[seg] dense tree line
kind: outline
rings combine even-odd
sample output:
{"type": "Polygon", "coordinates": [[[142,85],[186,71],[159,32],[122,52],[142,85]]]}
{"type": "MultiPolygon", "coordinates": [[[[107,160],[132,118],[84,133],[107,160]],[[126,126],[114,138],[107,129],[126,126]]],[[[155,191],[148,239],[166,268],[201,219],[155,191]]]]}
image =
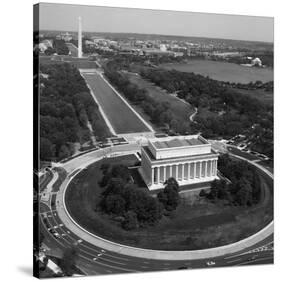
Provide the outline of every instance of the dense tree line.
{"type": "Polygon", "coordinates": [[[257,57],[261,59],[263,65],[270,67],[273,67],[274,65],[274,56],[273,51],[257,51],[255,52],[248,52],[242,57],[233,57],[228,59],[229,62],[238,64],[242,64],[249,63],[249,60],[246,58],[249,57],[255,58],[257,57]]]}
{"type": "Polygon", "coordinates": [[[127,167],[123,165],[115,165],[111,167],[107,165],[104,165],[100,168],[103,172],[103,177],[99,185],[104,188],[100,203],[101,208],[105,213],[116,216],[120,216],[123,218],[122,223],[122,227],[127,230],[131,230],[143,226],[156,224],[161,218],[164,210],[170,211],[175,210],[179,203],[179,186],[175,179],[169,178],[165,184],[165,189],[158,193],[157,197],[152,197],[147,191],[142,188],[138,188],[132,183],[129,171],[127,167]]]}
{"type": "Polygon", "coordinates": [[[274,85],[273,81],[266,82],[264,83],[261,81],[257,80],[256,82],[250,82],[245,84],[241,83],[229,82],[223,82],[224,85],[228,85],[233,88],[244,89],[248,90],[263,89],[267,92],[273,92],[274,90],[274,85]]]}
{"type": "Polygon", "coordinates": [[[105,71],[105,75],[109,80],[128,100],[134,104],[139,105],[142,109],[150,118],[152,123],[159,126],[165,127],[172,131],[183,134],[185,134],[189,127],[188,123],[183,123],[181,119],[180,121],[173,112],[168,102],[160,102],[147,94],[147,90],[139,87],[135,84],[131,82],[125,75],[121,73],[116,69],[108,64],[105,71]]]}
{"type": "Polygon", "coordinates": [[[53,46],[56,51],[57,54],[60,55],[67,55],[69,54],[69,50],[64,40],[56,40],[58,39],[54,40],[53,46]]]}
{"type": "Polygon", "coordinates": [[[157,197],[159,201],[167,211],[171,211],[176,209],[178,205],[180,200],[179,193],[179,186],[177,182],[174,178],[168,178],[170,179],[166,180],[164,189],[157,194],[157,197]]]}
{"type": "Polygon", "coordinates": [[[208,198],[214,200],[218,199],[223,200],[227,200],[231,204],[245,206],[250,206],[259,202],[260,196],[260,180],[254,168],[244,161],[236,160],[231,159],[227,154],[220,156],[218,162],[218,170],[228,179],[222,179],[213,181],[211,185],[211,189],[209,193],[205,193],[205,191],[201,191],[200,195],[208,198]]]}
{"type": "Polygon", "coordinates": [[[96,137],[102,140],[107,134],[104,123],[100,115],[98,107],[91,96],[85,82],[76,68],[69,64],[54,64],[52,65],[41,65],[40,70],[43,75],[40,80],[41,85],[40,90],[40,160],[60,160],[67,157],[73,153],[73,143],[78,142],[82,144],[87,141],[91,140],[91,127],[96,137]]]}
{"type": "Polygon", "coordinates": [[[56,53],[58,55],[69,55],[69,50],[64,40],[53,39],[53,47],[48,47],[45,51],[44,53],[47,55],[52,55],[56,53]]]}
{"type": "MultiPolygon", "coordinates": [[[[269,139],[273,140],[272,136],[273,132],[272,113],[272,106],[267,105],[257,99],[238,92],[224,85],[220,82],[198,74],[181,72],[174,70],[170,70],[146,68],[141,71],[142,76],[171,93],[177,92],[179,97],[184,99],[192,105],[198,108],[198,114],[196,117],[196,123],[192,123],[193,130],[201,132],[205,137],[209,138],[219,136],[228,138],[249,130],[253,124],[263,121],[270,127],[268,133],[269,139]]],[[[271,155],[274,147],[268,144],[271,148],[271,155]]]]}
{"type": "Polygon", "coordinates": [[[128,168],[122,165],[116,165],[111,168],[102,168],[104,176],[101,186],[105,186],[102,196],[100,204],[101,207],[104,212],[117,216],[123,216],[124,218],[122,225],[123,228],[128,230],[138,228],[139,226],[152,225],[156,223],[161,218],[162,214],[161,206],[157,199],[150,196],[148,192],[140,188],[135,187],[130,180],[129,172],[128,168]]]}

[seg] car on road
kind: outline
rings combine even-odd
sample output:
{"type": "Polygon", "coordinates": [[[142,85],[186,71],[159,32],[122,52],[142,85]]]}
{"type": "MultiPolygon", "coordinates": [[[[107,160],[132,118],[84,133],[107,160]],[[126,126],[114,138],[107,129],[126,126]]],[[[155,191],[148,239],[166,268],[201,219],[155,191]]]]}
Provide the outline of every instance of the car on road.
{"type": "Polygon", "coordinates": [[[207,261],[206,264],[208,266],[214,266],[216,263],[213,261],[207,261]]]}
{"type": "Polygon", "coordinates": [[[237,148],[241,150],[245,149],[247,146],[247,144],[246,143],[242,143],[238,145],[237,148]]]}
{"type": "Polygon", "coordinates": [[[266,155],[262,154],[261,153],[259,157],[264,160],[269,160],[269,156],[268,158],[266,155]]]}
{"type": "Polygon", "coordinates": [[[58,232],[57,233],[54,229],[50,229],[50,233],[56,238],[58,239],[61,238],[61,237],[58,232]]]}

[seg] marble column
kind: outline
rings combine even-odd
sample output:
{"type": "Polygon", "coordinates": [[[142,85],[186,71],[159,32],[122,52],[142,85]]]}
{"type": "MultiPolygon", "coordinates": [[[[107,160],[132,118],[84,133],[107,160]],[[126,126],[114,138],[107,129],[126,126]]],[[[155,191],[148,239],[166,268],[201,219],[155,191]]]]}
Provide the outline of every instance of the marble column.
{"type": "Polygon", "coordinates": [[[160,182],[160,167],[157,167],[157,179],[158,177],[157,181],[158,179],[158,185],[160,182]]]}
{"type": "Polygon", "coordinates": [[[150,183],[154,184],[154,168],[152,168],[152,173],[151,174],[152,178],[152,182],[150,183]]]}
{"type": "Polygon", "coordinates": [[[214,175],[216,175],[217,171],[217,159],[215,162],[215,170],[214,175]]]}

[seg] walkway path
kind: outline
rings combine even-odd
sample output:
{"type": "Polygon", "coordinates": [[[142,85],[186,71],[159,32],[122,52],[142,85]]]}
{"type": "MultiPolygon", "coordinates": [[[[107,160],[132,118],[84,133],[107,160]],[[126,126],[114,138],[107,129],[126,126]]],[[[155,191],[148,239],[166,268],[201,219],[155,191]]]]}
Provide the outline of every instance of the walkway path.
{"type": "Polygon", "coordinates": [[[189,116],[191,122],[195,122],[194,119],[195,115],[198,113],[198,109],[199,108],[195,107],[195,111],[191,116],[190,114],[190,118],[189,116]]]}

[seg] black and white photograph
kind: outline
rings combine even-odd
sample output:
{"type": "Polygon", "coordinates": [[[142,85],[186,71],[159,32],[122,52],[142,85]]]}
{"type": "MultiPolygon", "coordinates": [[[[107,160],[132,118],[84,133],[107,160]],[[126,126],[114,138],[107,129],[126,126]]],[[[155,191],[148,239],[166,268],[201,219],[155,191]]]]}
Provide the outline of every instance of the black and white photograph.
{"type": "Polygon", "coordinates": [[[38,278],[113,275],[118,274],[185,270],[185,276],[191,269],[202,269],[251,266],[274,264],[274,179],[274,18],[261,16],[212,13],[80,5],[76,4],[41,3],[33,5],[33,126],[34,130],[33,205],[33,275],[38,278]]]}

